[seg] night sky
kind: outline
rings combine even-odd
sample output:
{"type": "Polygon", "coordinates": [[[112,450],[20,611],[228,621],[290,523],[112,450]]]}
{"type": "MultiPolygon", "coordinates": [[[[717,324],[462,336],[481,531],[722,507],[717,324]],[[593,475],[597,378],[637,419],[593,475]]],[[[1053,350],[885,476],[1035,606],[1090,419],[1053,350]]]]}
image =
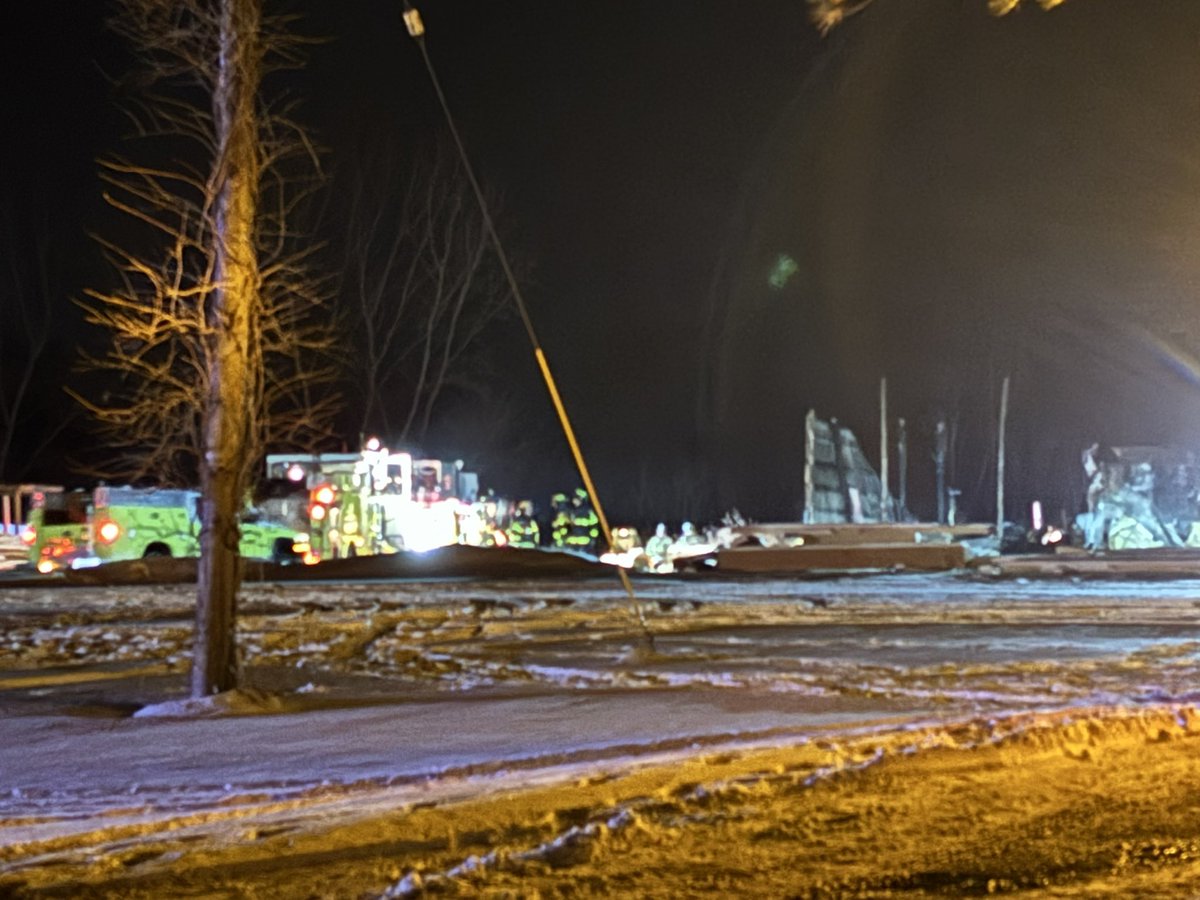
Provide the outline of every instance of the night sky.
{"type": "MultiPolygon", "coordinates": [[[[983,0],[880,0],[823,41],[808,24],[802,0],[488,3],[431,0],[421,5],[429,50],[480,176],[504,196],[507,250],[530,265],[526,297],[605,501],[616,519],[708,518],[733,505],[754,518],[795,518],[802,495],[802,420],[810,406],[853,427],[873,461],[878,457],[878,380],[889,377],[891,413],[909,421],[911,507],[926,518],[933,514],[929,436],[940,413],[958,428],[954,476],[969,516],[992,517],[995,420],[1001,377],[1011,374],[1010,517],[1034,497],[1073,510],[1082,496],[1079,450],[1089,442],[1200,444],[1195,329],[1200,155],[1200,8],[1186,0],[1073,0],[1047,14],[1032,5],[1002,20],[988,17],[983,0]]],[[[57,2],[20,10],[6,41],[3,223],[8,256],[28,266],[32,235],[44,221],[54,265],[46,288],[61,325],[29,434],[55,426],[71,403],[59,389],[72,381],[72,346],[90,337],[67,299],[109,277],[88,234],[113,226],[100,201],[94,159],[120,150],[121,119],[104,74],[128,69],[127,52],[103,28],[103,5],[57,2]]],[[[370,147],[417,143],[443,125],[429,82],[393,1],[303,2],[304,31],[330,38],[287,85],[335,165],[349,165],[370,147]]],[[[502,420],[462,402],[448,408],[427,450],[473,461],[500,492],[539,498],[575,480],[523,334],[511,321],[491,333],[487,350],[510,398],[502,420]]],[[[62,444],[80,439],[71,429],[7,476],[67,481],[62,444]]]]}

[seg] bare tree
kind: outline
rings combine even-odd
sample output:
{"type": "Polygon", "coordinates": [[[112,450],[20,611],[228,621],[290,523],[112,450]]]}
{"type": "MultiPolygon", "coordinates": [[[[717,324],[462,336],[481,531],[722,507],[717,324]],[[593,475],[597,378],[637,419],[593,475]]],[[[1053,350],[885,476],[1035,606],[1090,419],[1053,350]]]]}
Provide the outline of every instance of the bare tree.
{"type": "MultiPolygon", "coordinates": [[[[50,243],[45,222],[41,221],[21,229],[28,235],[29,245],[23,254],[15,247],[17,231],[14,208],[8,205],[4,228],[9,249],[5,274],[8,287],[4,290],[5,326],[0,333],[0,480],[19,476],[26,467],[16,465],[12,455],[18,443],[29,446],[28,440],[20,440],[19,432],[32,427],[28,417],[36,385],[38,369],[48,350],[53,312],[50,243]]],[[[49,435],[41,433],[33,435],[35,441],[45,441],[49,435]]]]}
{"type": "Polygon", "coordinates": [[[403,170],[392,162],[402,154],[390,151],[369,162],[345,168],[346,215],[342,295],[349,310],[347,325],[354,353],[347,366],[363,393],[360,432],[379,431],[400,442],[424,439],[442,394],[452,380],[462,382],[470,376],[463,364],[489,323],[506,310],[511,299],[496,262],[478,207],[455,155],[443,144],[414,155],[403,170]]]}
{"type": "MultiPolygon", "coordinates": [[[[826,34],[846,19],[868,7],[873,0],[808,0],[811,19],[822,33],[826,34]]],[[[988,10],[994,15],[1006,15],[1019,7],[1023,0],[986,0],[988,10]]],[[[1049,10],[1061,4],[1064,0],[1035,0],[1043,10],[1049,10]]]]}
{"type": "Polygon", "coordinates": [[[316,167],[311,144],[286,107],[272,107],[260,98],[263,77],[271,71],[300,64],[300,41],[287,33],[288,19],[262,16],[259,0],[120,0],[113,27],[130,41],[144,66],[144,94],[129,110],[136,136],[150,142],[165,162],[156,166],[114,158],[101,164],[107,203],[144,227],[136,239],[100,241],[119,276],[115,290],[87,292],[86,318],[111,333],[109,352],[88,362],[113,376],[106,395],[84,402],[121,452],[114,471],[127,477],[153,475],[161,482],[200,482],[203,501],[192,690],[197,697],[235,687],[238,679],[234,637],[237,593],[240,585],[239,516],[254,469],[269,446],[310,448],[327,435],[336,399],[325,389],[335,373],[323,360],[332,338],[320,315],[323,291],[306,267],[310,249],[299,249],[288,222],[316,167]]]}

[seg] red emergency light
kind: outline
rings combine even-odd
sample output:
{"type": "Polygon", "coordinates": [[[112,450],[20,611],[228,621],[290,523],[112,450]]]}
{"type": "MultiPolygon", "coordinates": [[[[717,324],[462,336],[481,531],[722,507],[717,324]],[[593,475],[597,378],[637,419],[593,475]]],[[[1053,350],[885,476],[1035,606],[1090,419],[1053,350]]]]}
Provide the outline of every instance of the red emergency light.
{"type": "Polygon", "coordinates": [[[116,521],[106,518],[97,523],[95,532],[98,539],[105,544],[112,544],[121,536],[121,527],[116,521]]]}
{"type": "Polygon", "coordinates": [[[324,483],[313,487],[310,491],[310,501],[308,507],[309,518],[314,521],[322,521],[327,517],[329,509],[337,500],[337,490],[332,484],[324,483]]]}

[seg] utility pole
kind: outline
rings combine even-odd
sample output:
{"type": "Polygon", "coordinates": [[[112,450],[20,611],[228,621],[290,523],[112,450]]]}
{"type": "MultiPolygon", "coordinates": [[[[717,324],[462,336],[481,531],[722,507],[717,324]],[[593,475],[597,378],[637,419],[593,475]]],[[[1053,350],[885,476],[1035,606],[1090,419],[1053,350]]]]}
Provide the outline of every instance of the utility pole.
{"type": "MultiPolygon", "coordinates": [[[[425,40],[425,27],[420,15],[409,0],[405,0],[403,18],[409,34],[418,47],[460,158],[464,172],[476,198],[486,231],[490,239],[535,357],[585,489],[595,511],[602,534],[609,549],[613,548],[612,532],[545,354],[533,326],[523,295],[495,226],[490,210],[433,65],[425,40]]],[[[616,570],[629,601],[632,612],[648,645],[653,646],[653,638],[627,572],[619,565],[616,570]]]]}
{"type": "Polygon", "coordinates": [[[999,541],[1003,542],[1004,504],[1005,457],[1006,441],[1006,425],[1008,410],[1010,379],[1007,375],[1003,378],[998,429],[997,457],[996,516],[996,534],[999,541]]]}
{"type": "Polygon", "coordinates": [[[905,418],[898,418],[898,425],[897,448],[898,466],[898,511],[903,516],[907,507],[907,441],[906,422],[905,418]]]}
{"type": "Polygon", "coordinates": [[[884,522],[892,520],[890,506],[889,475],[887,396],[887,377],[882,377],[880,383],[880,473],[881,483],[880,506],[880,521],[884,522]]]}
{"type": "Polygon", "coordinates": [[[946,524],[946,500],[945,467],[947,450],[948,436],[945,420],[940,418],[936,424],[935,437],[935,450],[934,454],[937,504],[937,519],[939,524],[946,524]]]}

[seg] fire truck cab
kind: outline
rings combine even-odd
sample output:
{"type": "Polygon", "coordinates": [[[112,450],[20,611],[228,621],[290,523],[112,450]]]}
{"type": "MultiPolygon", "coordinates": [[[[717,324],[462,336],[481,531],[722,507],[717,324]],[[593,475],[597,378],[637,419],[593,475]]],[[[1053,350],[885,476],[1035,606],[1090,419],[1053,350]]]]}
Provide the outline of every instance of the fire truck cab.
{"type": "Polygon", "coordinates": [[[92,496],[90,492],[76,490],[72,491],[37,492],[33,496],[29,520],[20,533],[20,539],[28,549],[30,561],[42,574],[69,567],[90,554],[92,496]]]}
{"type": "Polygon", "coordinates": [[[418,552],[459,542],[461,518],[470,510],[479,490],[476,475],[463,471],[462,462],[414,458],[410,452],[391,451],[372,439],[359,454],[274,454],[267,456],[267,476],[270,481],[285,479],[308,497],[303,514],[310,544],[305,561],[391,553],[401,550],[418,552]]]}

